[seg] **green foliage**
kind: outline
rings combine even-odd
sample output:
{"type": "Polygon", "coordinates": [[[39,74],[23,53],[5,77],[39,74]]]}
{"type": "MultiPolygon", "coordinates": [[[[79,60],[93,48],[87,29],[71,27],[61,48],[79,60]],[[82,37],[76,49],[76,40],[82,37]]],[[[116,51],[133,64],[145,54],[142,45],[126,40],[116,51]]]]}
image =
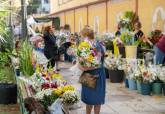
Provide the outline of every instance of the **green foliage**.
{"type": "Polygon", "coordinates": [[[14,74],[14,70],[13,72],[12,66],[8,66],[4,67],[0,67],[0,83],[15,83],[14,74]]]}
{"type": "Polygon", "coordinates": [[[120,38],[125,45],[139,45],[140,41],[136,41],[134,40],[134,36],[133,32],[127,31],[124,32],[123,31],[120,37],[120,38]]]}
{"type": "Polygon", "coordinates": [[[25,76],[32,76],[34,72],[33,66],[32,63],[32,53],[33,49],[29,42],[26,40],[25,40],[22,45],[20,52],[20,59],[21,67],[20,65],[21,69],[21,70],[25,76]]]}
{"type": "Polygon", "coordinates": [[[41,3],[41,1],[39,0],[32,0],[28,3],[30,4],[27,6],[27,13],[28,15],[32,14],[37,13],[37,7],[38,9],[41,3]]]}
{"type": "Polygon", "coordinates": [[[129,31],[133,31],[133,26],[135,22],[139,21],[139,19],[137,15],[132,11],[126,11],[123,16],[120,22],[122,28],[125,28],[129,30],[129,31]]]}
{"type": "Polygon", "coordinates": [[[45,95],[42,100],[41,102],[44,106],[47,110],[49,105],[50,106],[60,97],[58,96],[59,95],[54,94],[47,96],[45,95]]]}
{"type": "Polygon", "coordinates": [[[12,68],[11,61],[9,57],[11,54],[12,53],[8,50],[3,51],[5,52],[0,52],[0,83],[7,83],[5,82],[10,83],[15,83],[14,76],[14,72],[12,68]]]}

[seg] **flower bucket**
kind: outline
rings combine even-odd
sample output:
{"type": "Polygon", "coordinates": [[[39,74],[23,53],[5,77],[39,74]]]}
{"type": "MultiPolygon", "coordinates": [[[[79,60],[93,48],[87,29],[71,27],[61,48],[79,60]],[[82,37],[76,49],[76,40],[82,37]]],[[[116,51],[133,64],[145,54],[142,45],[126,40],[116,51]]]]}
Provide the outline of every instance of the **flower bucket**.
{"type": "Polygon", "coordinates": [[[128,80],[129,79],[125,78],[125,87],[128,88],[129,88],[129,85],[128,80]]]}
{"type": "Polygon", "coordinates": [[[141,82],[137,81],[136,80],[137,86],[138,93],[141,93],[141,82]]]}
{"type": "Polygon", "coordinates": [[[126,57],[125,48],[126,47],[123,47],[119,46],[118,49],[119,47],[119,52],[123,59],[124,58],[126,57]]]}
{"type": "Polygon", "coordinates": [[[127,58],[137,58],[137,46],[125,46],[126,59],[127,58]]]}
{"type": "Polygon", "coordinates": [[[141,94],[144,95],[150,95],[151,93],[151,84],[149,83],[145,84],[147,83],[141,83],[141,94]]]}
{"type": "Polygon", "coordinates": [[[129,89],[133,90],[137,90],[137,86],[136,81],[132,79],[128,79],[129,87],[129,89]]]}
{"type": "Polygon", "coordinates": [[[162,88],[163,84],[161,82],[159,83],[153,83],[152,86],[152,93],[155,95],[162,95],[162,88]]]}
{"type": "Polygon", "coordinates": [[[162,87],[163,85],[163,93],[165,97],[165,83],[163,83],[162,87]]]}
{"type": "Polygon", "coordinates": [[[18,85],[14,84],[0,83],[0,104],[16,104],[17,102],[17,86],[18,85]]]}
{"type": "Polygon", "coordinates": [[[124,70],[109,70],[109,74],[110,82],[115,83],[119,83],[123,82],[124,78],[124,70]]]}

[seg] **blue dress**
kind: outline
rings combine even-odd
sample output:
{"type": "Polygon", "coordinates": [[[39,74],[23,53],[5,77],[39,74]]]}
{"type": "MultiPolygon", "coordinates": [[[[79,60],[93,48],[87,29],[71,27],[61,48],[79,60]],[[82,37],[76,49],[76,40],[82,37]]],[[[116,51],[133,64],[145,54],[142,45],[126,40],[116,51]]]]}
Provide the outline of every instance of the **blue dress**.
{"type": "MultiPolygon", "coordinates": [[[[85,104],[92,105],[100,105],[105,103],[105,89],[106,81],[106,77],[103,64],[104,59],[102,56],[101,64],[100,68],[94,70],[86,71],[86,72],[94,75],[98,75],[99,77],[96,84],[96,88],[92,89],[94,88],[90,88],[82,85],[81,99],[85,104]]],[[[101,45],[97,45],[96,47],[98,51],[102,53],[104,55],[103,47],[101,45]]]]}

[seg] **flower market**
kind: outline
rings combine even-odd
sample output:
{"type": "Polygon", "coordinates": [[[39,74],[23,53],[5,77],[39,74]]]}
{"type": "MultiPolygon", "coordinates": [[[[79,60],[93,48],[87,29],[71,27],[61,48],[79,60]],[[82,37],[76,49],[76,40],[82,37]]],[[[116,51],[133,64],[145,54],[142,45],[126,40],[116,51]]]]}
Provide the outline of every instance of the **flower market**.
{"type": "Polygon", "coordinates": [[[165,114],[165,0],[1,0],[0,5],[0,114],[165,114]]]}

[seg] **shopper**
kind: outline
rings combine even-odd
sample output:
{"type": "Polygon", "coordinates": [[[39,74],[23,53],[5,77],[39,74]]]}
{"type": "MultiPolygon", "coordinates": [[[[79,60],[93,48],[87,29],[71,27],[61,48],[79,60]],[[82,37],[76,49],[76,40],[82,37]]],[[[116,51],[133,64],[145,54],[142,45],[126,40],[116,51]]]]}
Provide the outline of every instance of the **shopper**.
{"type": "MultiPolygon", "coordinates": [[[[44,34],[44,38],[43,36],[45,45],[44,49],[44,53],[47,58],[48,59],[49,59],[48,67],[54,67],[55,65],[55,61],[56,63],[59,59],[58,48],[56,41],[56,37],[54,36],[54,32],[51,26],[47,26],[45,29],[44,34]]],[[[56,64],[56,70],[60,70],[58,68],[58,64],[56,64]]]]}
{"type": "MultiPolygon", "coordinates": [[[[69,42],[69,39],[71,34],[71,30],[70,25],[66,24],[65,26],[64,24],[64,34],[66,38],[66,41],[64,42],[69,42]]],[[[67,53],[65,51],[64,56],[65,61],[69,61],[69,57],[67,53]]]]}
{"type": "Polygon", "coordinates": [[[164,64],[165,62],[165,36],[164,34],[156,44],[154,48],[155,56],[155,63],[158,64],[164,64]]]}
{"type": "Polygon", "coordinates": [[[85,73],[89,73],[93,75],[97,75],[99,76],[96,83],[96,87],[94,89],[87,87],[83,85],[82,86],[81,100],[86,104],[86,114],[91,114],[92,109],[94,108],[94,113],[96,114],[100,114],[101,105],[104,104],[105,100],[105,82],[106,84],[105,80],[106,78],[104,69],[103,65],[104,61],[104,51],[102,45],[97,41],[96,40],[94,36],[94,34],[93,30],[89,29],[88,29],[86,34],[87,36],[87,38],[83,40],[86,40],[87,39],[91,45],[96,47],[96,51],[101,54],[101,60],[100,62],[101,64],[99,68],[92,68],[86,67],[79,65],[79,68],[85,72],[85,73]]]}

